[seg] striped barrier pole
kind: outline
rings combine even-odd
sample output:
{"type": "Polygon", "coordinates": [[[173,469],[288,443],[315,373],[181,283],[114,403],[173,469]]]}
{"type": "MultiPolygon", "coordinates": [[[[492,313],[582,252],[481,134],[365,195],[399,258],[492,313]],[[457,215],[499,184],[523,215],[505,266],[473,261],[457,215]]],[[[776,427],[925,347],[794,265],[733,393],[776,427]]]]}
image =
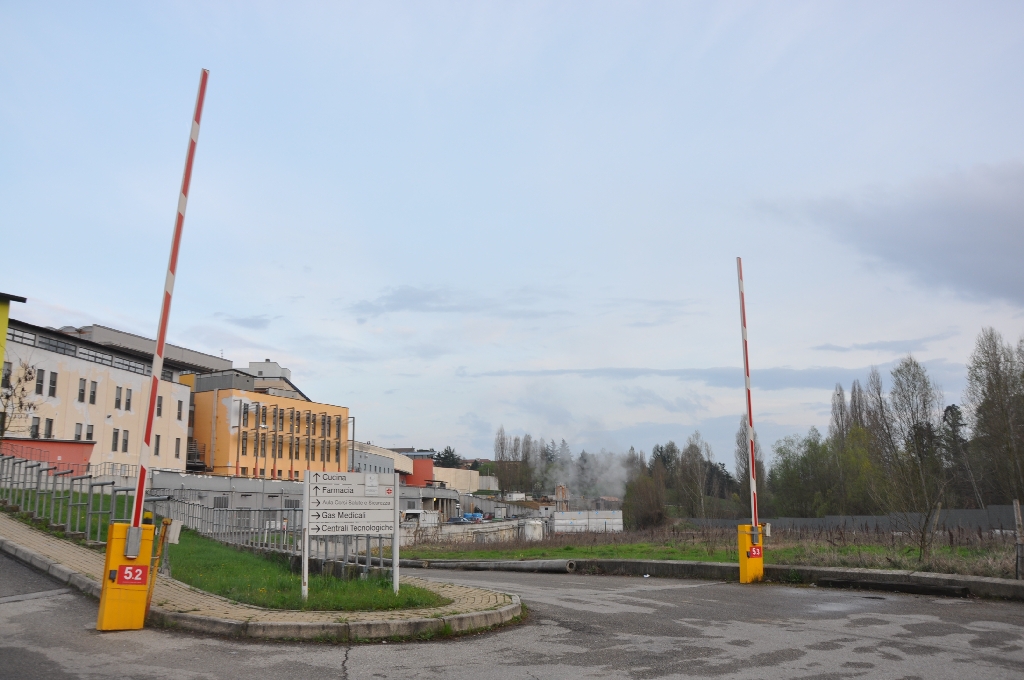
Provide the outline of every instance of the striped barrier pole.
{"type": "Polygon", "coordinates": [[[737,256],[737,264],[742,340],[743,365],[745,382],[747,446],[749,451],[750,485],[750,494],[752,518],[752,525],[756,541],[756,534],[759,521],[758,514],[756,480],[756,465],[754,431],[752,416],[752,407],[748,350],[747,322],[745,308],[745,297],[741,258],[737,256]]]}
{"type": "Polygon", "coordinates": [[[171,249],[164,290],[155,350],[152,366],[151,385],[149,394],[145,432],[140,455],[139,469],[130,526],[137,527],[141,525],[143,503],[147,480],[147,465],[149,456],[159,381],[161,378],[167,328],[178,260],[179,251],[195,154],[199,133],[202,112],[209,73],[207,69],[202,69],[190,134],[183,177],[179,196],[171,249]]]}

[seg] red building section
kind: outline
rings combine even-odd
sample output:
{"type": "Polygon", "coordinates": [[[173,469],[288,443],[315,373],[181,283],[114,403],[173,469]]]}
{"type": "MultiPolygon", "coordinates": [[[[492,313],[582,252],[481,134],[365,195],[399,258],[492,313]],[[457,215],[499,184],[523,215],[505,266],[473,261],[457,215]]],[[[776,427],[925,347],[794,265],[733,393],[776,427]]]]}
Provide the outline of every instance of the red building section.
{"type": "Polygon", "coordinates": [[[407,486],[420,487],[426,487],[428,482],[432,482],[434,478],[434,470],[433,460],[429,458],[413,459],[413,473],[405,477],[405,482],[407,486]]]}
{"type": "Polygon", "coordinates": [[[59,470],[72,469],[77,474],[87,474],[88,466],[95,442],[89,441],[45,439],[27,439],[4,438],[0,443],[0,453],[48,463],[54,466],[59,470]]]}

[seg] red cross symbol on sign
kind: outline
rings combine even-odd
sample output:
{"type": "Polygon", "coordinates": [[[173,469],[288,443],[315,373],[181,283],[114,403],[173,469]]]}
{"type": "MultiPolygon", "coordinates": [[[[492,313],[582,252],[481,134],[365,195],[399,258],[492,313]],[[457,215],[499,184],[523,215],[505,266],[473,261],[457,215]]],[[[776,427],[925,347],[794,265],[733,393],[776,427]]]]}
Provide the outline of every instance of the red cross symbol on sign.
{"type": "Polygon", "coordinates": [[[386,489],[386,495],[391,495],[393,492],[394,491],[390,488],[386,489]]]}

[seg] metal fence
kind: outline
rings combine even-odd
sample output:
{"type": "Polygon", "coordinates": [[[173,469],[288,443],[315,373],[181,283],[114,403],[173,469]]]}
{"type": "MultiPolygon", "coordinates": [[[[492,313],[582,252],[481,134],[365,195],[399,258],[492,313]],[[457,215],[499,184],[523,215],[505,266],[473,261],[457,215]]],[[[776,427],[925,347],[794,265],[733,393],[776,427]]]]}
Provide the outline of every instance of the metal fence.
{"type": "Polygon", "coordinates": [[[108,524],[127,520],[131,509],[134,487],[124,486],[118,487],[114,481],[101,481],[91,474],[75,475],[75,468],[61,469],[48,463],[11,455],[0,455],[0,504],[12,511],[26,514],[35,521],[45,522],[50,529],[64,531],[70,536],[94,543],[105,543],[108,524]]]}
{"type": "MultiPolygon", "coordinates": [[[[277,509],[240,509],[212,508],[169,495],[152,502],[154,514],[183,522],[183,526],[204,536],[225,544],[293,555],[301,555],[303,509],[299,508],[277,509]]],[[[392,538],[383,536],[329,536],[310,538],[310,557],[330,561],[362,564],[366,567],[384,565],[384,556],[390,554],[392,538]]]]}

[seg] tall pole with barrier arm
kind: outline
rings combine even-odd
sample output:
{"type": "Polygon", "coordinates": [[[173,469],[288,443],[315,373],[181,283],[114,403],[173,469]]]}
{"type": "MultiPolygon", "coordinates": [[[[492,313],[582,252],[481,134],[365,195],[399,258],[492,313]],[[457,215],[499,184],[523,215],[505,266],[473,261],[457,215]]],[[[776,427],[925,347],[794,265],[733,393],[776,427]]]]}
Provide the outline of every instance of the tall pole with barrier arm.
{"type": "Polygon", "coordinates": [[[158,388],[162,373],[167,328],[178,261],[179,251],[209,71],[202,69],[192,120],[183,176],[178,199],[168,267],[166,274],[151,374],[151,382],[148,397],[146,424],[140,454],[136,487],[129,524],[113,524],[109,525],[104,575],[97,626],[98,630],[117,630],[142,629],[144,622],[149,581],[156,576],[150,573],[154,526],[151,522],[143,527],[143,509],[147,480],[147,473],[158,388]]]}
{"type": "Polygon", "coordinates": [[[757,478],[754,429],[753,425],[748,344],[747,319],[745,305],[745,292],[741,258],[737,257],[737,267],[741,329],[743,364],[745,387],[747,450],[749,458],[749,473],[751,516],[751,525],[738,525],[738,549],[741,583],[748,583],[761,580],[763,576],[763,545],[761,527],[759,523],[756,482],[757,478]]]}

